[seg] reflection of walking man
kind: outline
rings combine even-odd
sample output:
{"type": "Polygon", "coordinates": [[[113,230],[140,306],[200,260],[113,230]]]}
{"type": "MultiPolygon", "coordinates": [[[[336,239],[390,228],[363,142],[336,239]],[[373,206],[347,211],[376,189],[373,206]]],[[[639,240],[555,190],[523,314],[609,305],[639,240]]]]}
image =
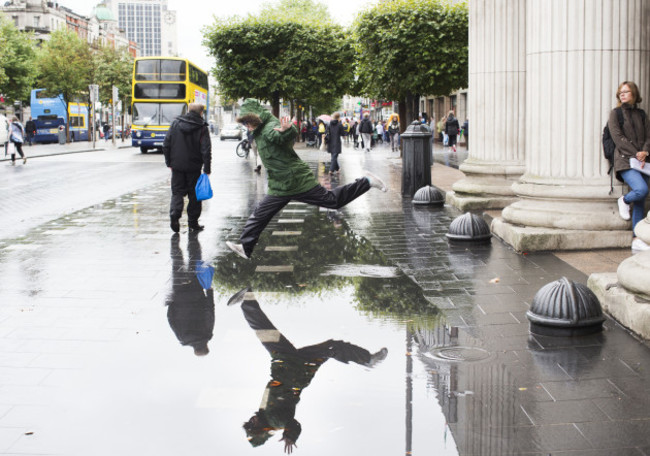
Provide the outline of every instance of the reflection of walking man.
{"type": "Polygon", "coordinates": [[[172,276],[172,290],[166,301],[168,308],[167,316],[169,324],[181,345],[193,346],[195,355],[202,356],[209,354],[208,343],[212,338],[215,320],[213,288],[204,289],[198,278],[202,264],[201,257],[201,247],[196,234],[191,232],[188,236],[188,243],[189,265],[185,265],[182,251],[179,245],[179,234],[172,235],[171,244],[172,276]]]}
{"type": "Polygon", "coordinates": [[[271,356],[271,379],[267,384],[259,410],[243,425],[250,443],[255,447],[264,444],[276,430],[284,429],[282,440],[285,444],[285,453],[291,453],[301,432],[301,425],[294,417],[301,393],[310,383],[321,365],[331,358],[344,363],[352,362],[372,368],[387,356],[386,347],[372,355],[365,349],[350,343],[331,339],[322,343],[297,349],[276,329],[262,310],[252,294],[247,288],[237,293],[229,300],[228,305],[240,304],[247,322],[271,356]]]}
{"type": "Polygon", "coordinates": [[[187,114],[180,116],[173,121],[164,139],[163,150],[166,166],[170,168],[172,172],[171,181],[170,226],[173,232],[179,232],[180,228],[179,220],[182,215],[185,195],[189,196],[187,210],[189,231],[203,231],[203,226],[199,225],[198,221],[202,211],[202,203],[196,199],[195,188],[203,167],[204,173],[209,175],[211,171],[211,143],[208,126],[202,116],[205,106],[197,103],[191,103],[187,114]]]}
{"type": "Polygon", "coordinates": [[[287,118],[280,121],[253,99],[248,99],[242,104],[241,115],[237,120],[251,131],[257,144],[260,157],[268,175],[268,193],[257,206],[248,220],[240,237],[241,245],[228,241],[227,246],[240,256],[249,259],[261,234],[272,218],[286,205],[293,200],[331,209],[339,209],[365,193],[373,186],[385,192],[387,188],[382,181],[371,173],[365,171],[365,176],[351,183],[329,191],[319,184],[308,164],[300,159],[293,148],[293,141],[298,133],[292,122],[287,118]]]}

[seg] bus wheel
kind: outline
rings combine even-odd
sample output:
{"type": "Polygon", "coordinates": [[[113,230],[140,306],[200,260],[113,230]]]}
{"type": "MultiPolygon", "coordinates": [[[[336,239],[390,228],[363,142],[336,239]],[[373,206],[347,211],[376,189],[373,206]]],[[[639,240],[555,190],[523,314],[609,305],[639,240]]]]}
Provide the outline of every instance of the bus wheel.
{"type": "Polygon", "coordinates": [[[140,151],[142,154],[146,154],[148,152],[148,148],[144,147],[140,147],[140,151]]]}

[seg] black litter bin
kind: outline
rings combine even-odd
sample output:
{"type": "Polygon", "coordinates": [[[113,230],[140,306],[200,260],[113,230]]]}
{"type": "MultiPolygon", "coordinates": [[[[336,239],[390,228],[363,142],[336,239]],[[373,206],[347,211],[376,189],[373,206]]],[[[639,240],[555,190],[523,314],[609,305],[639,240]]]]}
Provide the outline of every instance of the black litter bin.
{"type": "Polygon", "coordinates": [[[406,198],[412,198],[420,188],[431,185],[431,138],[432,132],[428,126],[417,121],[414,121],[401,136],[402,146],[402,196],[406,198]]]}

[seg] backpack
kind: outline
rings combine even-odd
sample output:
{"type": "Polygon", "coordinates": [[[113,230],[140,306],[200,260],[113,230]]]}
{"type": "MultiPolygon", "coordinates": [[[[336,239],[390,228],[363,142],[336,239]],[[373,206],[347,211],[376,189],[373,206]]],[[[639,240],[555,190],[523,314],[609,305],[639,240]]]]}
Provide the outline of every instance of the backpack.
{"type": "MultiPolygon", "coordinates": [[[[614,164],[615,144],[613,140],[607,122],[603,130],[602,140],[604,157],[608,160],[610,166],[609,167],[608,174],[610,174],[610,190],[609,194],[611,195],[613,191],[613,172],[614,164]]],[[[620,128],[623,128],[624,122],[624,118],[621,107],[615,109],[617,115],[620,128]]],[[[645,124],[646,114],[644,110],[640,110],[643,124],[645,124]]]]}

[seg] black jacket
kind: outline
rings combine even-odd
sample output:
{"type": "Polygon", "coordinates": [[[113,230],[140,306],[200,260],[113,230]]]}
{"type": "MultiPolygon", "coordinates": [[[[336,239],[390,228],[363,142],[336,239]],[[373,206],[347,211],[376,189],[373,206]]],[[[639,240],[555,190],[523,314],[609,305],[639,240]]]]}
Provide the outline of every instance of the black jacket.
{"type": "Polygon", "coordinates": [[[170,167],[174,170],[184,172],[200,172],[202,167],[206,174],[211,173],[211,143],[208,125],[201,116],[193,112],[190,112],[186,114],[178,117],[172,122],[163,144],[163,152],[165,159],[166,166],[170,167]]]}
{"type": "Polygon", "coordinates": [[[340,154],[342,150],[341,139],[342,134],[343,136],[344,130],[342,124],[337,120],[333,119],[330,123],[328,127],[329,131],[329,141],[327,147],[329,153],[335,153],[340,154]]]}
{"type": "Polygon", "coordinates": [[[35,122],[32,120],[28,120],[25,125],[25,129],[26,133],[33,133],[36,131],[35,122]]]}
{"type": "Polygon", "coordinates": [[[362,133],[373,133],[374,129],[374,127],[370,119],[364,117],[361,122],[359,128],[359,132],[362,133]]]}
{"type": "Polygon", "coordinates": [[[449,118],[448,119],[445,126],[445,132],[447,135],[454,136],[458,135],[460,128],[458,120],[454,117],[453,116],[449,118]]]}

